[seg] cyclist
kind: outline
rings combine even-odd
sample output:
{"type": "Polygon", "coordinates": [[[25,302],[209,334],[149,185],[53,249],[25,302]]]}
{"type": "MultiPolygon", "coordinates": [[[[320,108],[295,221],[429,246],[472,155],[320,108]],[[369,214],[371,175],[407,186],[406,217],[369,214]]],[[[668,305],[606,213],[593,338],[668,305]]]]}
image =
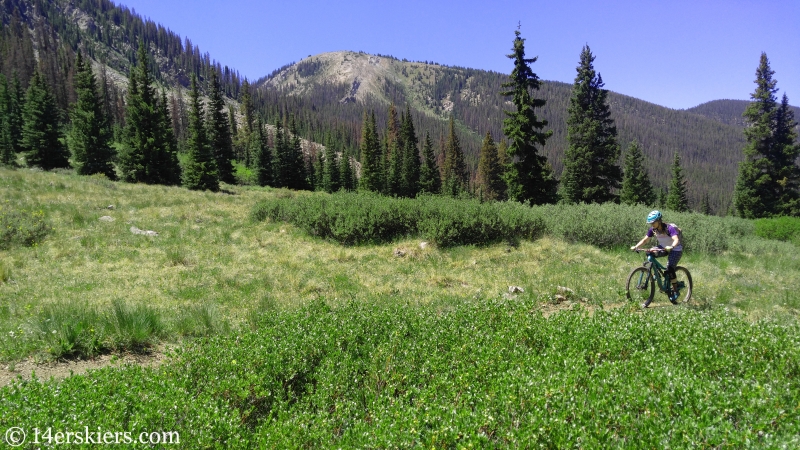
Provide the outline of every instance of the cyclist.
{"type": "MultiPolygon", "coordinates": [[[[668,254],[668,263],[666,267],[666,274],[670,278],[672,286],[672,292],[669,299],[674,303],[678,297],[678,290],[677,279],[675,273],[675,268],[680,260],[682,255],[682,249],[681,234],[679,228],[674,224],[668,224],[664,223],[662,213],[657,210],[652,210],[647,217],[647,223],[652,226],[647,232],[644,238],[630,249],[635,252],[641,246],[650,239],[655,236],[658,241],[658,248],[664,249],[668,254]]],[[[644,307],[649,306],[646,303],[644,307]]]]}

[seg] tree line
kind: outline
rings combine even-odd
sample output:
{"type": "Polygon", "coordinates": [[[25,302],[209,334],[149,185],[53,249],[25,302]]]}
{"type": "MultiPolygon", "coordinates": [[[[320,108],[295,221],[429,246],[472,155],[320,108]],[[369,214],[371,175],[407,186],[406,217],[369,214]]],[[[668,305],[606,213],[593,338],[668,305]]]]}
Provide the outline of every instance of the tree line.
{"type": "MultiPolygon", "coordinates": [[[[493,125],[486,130],[476,155],[464,151],[464,119],[455,120],[453,113],[434,142],[426,117],[413,117],[407,100],[403,113],[393,104],[388,110],[364,107],[358,125],[351,118],[334,125],[315,119],[301,99],[293,101],[239,80],[206,57],[191,58],[198,52],[169,39],[172,34],[147,24],[133,28],[156,42],[138,41],[126,92],[111,92],[103,70],[99,81],[92,70],[92,58],[70,53],[70,46],[57,47],[54,37],[36,28],[39,38],[27,36],[20,9],[5,18],[1,33],[2,69],[0,73],[0,162],[10,165],[20,162],[45,169],[73,166],[81,174],[99,173],[132,182],[180,184],[193,189],[220,190],[220,183],[246,182],[296,189],[362,189],[408,198],[427,192],[494,200],[515,200],[535,204],[560,202],[607,202],[640,203],[682,211],[689,209],[689,188],[680,154],[673,151],[671,171],[667,189],[655,189],[641,143],[631,138],[621,167],[622,150],[608,92],[593,65],[594,58],[588,45],[582,50],[562,129],[543,118],[549,102],[540,94],[545,85],[530,68],[535,59],[525,59],[524,40],[517,31],[511,56],[515,67],[497,95],[513,105],[498,130],[493,125]],[[191,64],[188,102],[155,87],[163,77],[149,50],[173,46],[173,56],[191,64]],[[544,145],[557,133],[567,134],[560,179],[544,145]],[[302,149],[301,134],[323,144],[302,149]],[[37,38],[41,57],[34,60],[30,43],[37,38]],[[235,93],[239,102],[238,114],[227,99],[235,93]],[[425,129],[425,139],[418,138],[416,129],[425,129]],[[48,80],[61,75],[59,84],[48,80]],[[351,137],[358,130],[360,139],[351,137]]],[[[796,121],[786,96],[778,105],[768,63],[762,62],[758,74],[759,87],[745,113],[747,146],[737,182],[734,206],[728,211],[747,217],[797,213],[798,191],[796,121]]],[[[466,84],[492,86],[494,77],[465,74],[439,78],[430,88],[433,95],[461,92],[466,84]]],[[[113,23],[137,22],[135,14],[102,6],[93,17],[106,17],[113,23]]],[[[70,26],[47,8],[54,2],[37,1],[33,6],[70,36],[70,26]]],[[[693,209],[711,212],[711,200],[705,193],[693,209]]],[[[303,66],[304,73],[313,74],[319,67],[312,60],[303,66]]],[[[393,89],[388,80],[385,88],[403,100],[403,90],[393,89]]],[[[100,27],[96,39],[116,40],[100,27]]],[[[344,88],[330,85],[332,92],[344,88]]]]}

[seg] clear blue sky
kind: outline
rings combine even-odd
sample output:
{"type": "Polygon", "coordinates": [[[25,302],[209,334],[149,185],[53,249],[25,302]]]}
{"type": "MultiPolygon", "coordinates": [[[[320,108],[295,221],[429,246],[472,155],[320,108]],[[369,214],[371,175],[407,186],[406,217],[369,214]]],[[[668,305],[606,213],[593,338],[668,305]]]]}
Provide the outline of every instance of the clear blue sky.
{"type": "Polygon", "coordinates": [[[198,45],[202,51],[253,81],[286,64],[319,53],[342,50],[386,54],[415,61],[430,60],[438,63],[509,73],[513,66],[507,58],[518,22],[526,42],[526,55],[540,58],[532,67],[541,79],[573,83],[582,45],[588,44],[596,58],[595,67],[602,76],[607,89],[679,110],[717,99],[748,99],[755,88],[754,79],[761,52],[766,52],[778,82],[779,96],[786,92],[792,105],[800,105],[800,0],[505,0],[479,1],[407,0],[392,2],[377,0],[312,1],[296,0],[115,0],[198,45]]]}

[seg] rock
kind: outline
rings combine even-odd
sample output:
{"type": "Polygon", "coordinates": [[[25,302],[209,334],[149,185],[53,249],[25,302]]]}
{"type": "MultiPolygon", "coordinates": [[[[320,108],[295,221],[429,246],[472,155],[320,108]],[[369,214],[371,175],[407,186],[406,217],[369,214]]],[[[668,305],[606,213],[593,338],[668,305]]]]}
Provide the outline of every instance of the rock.
{"type": "Polygon", "coordinates": [[[420,249],[424,249],[429,245],[428,242],[424,241],[422,243],[421,241],[419,245],[420,249]]]}
{"type": "Polygon", "coordinates": [[[567,287],[559,286],[557,286],[557,290],[559,293],[567,296],[574,295],[575,293],[573,290],[567,287]]]}
{"type": "Polygon", "coordinates": [[[509,293],[513,294],[516,293],[524,293],[524,289],[522,287],[516,286],[509,286],[508,289],[509,293]]]}
{"type": "Polygon", "coordinates": [[[406,255],[406,251],[400,248],[395,248],[393,254],[396,257],[403,257],[406,255]]]}
{"type": "Polygon", "coordinates": [[[133,225],[130,229],[130,231],[134,234],[139,235],[154,236],[158,236],[158,233],[154,231],[150,230],[142,230],[134,226],[133,225]]]}
{"type": "Polygon", "coordinates": [[[108,205],[106,209],[110,210],[114,210],[115,208],[116,207],[112,204],[113,205],[108,205]]]}
{"type": "Polygon", "coordinates": [[[99,218],[99,221],[104,222],[113,222],[115,219],[113,217],[109,216],[103,216],[99,218]]]}

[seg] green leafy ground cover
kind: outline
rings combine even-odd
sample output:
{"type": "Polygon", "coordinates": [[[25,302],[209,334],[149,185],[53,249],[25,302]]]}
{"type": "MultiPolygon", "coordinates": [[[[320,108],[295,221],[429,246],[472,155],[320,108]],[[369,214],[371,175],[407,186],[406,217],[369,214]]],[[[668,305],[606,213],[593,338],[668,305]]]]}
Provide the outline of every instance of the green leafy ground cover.
{"type": "Polygon", "coordinates": [[[475,300],[449,300],[418,306],[390,301],[363,304],[351,303],[332,308],[322,300],[291,310],[260,309],[250,329],[193,342],[159,369],[105,369],[58,383],[25,382],[0,390],[0,426],[41,427],[46,425],[61,429],[179,431],[183,448],[468,448],[505,447],[586,448],[791,448],[799,444],[800,424],[797,419],[800,396],[800,334],[797,326],[766,320],[751,323],[724,311],[677,308],[646,315],[623,309],[610,312],[564,311],[545,318],[533,300],[483,298],[475,300]]]}
{"type": "MultiPolygon", "coordinates": [[[[625,276],[642,260],[624,249],[640,238],[647,209],[592,205],[522,209],[512,205],[472,205],[462,208],[514,208],[518,223],[530,220],[544,228],[537,240],[514,234],[473,245],[418,246],[425,236],[407,232],[393,239],[346,246],[310,233],[301,225],[253,218],[270,202],[295,205],[352,201],[334,196],[228,185],[225,193],[198,193],[176,188],[127,184],[69,174],[0,169],[0,199],[5,211],[37,212],[17,217],[49,227],[35,246],[15,245],[0,251],[0,358],[11,363],[28,355],[40,359],[88,357],[107,352],[145,352],[161,341],[178,346],[170,361],[158,368],[108,368],[60,381],[34,380],[0,388],[0,421],[3,427],[51,427],[129,431],[180,431],[183,448],[312,447],[540,447],[797,447],[799,403],[797,362],[800,260],[794,243],[755,236],[753,221],[667,212],[667,219],[681,224],[690,249],[682,260],[696,279],[694,299],[688,306],[672,307],[660,293],[652,310],[642,311],[624,300],[625,276]],[[160,233],[153,237],[132,234],[131,226],[160,233]],[[521,286],[525,292],[507,295],[511,286],[521,286]]],[[[457,202],[431,198],[450,219],[461,217],[457,202]]],[[[369,219],[363,210],[353,223],[369,219]]]]}

